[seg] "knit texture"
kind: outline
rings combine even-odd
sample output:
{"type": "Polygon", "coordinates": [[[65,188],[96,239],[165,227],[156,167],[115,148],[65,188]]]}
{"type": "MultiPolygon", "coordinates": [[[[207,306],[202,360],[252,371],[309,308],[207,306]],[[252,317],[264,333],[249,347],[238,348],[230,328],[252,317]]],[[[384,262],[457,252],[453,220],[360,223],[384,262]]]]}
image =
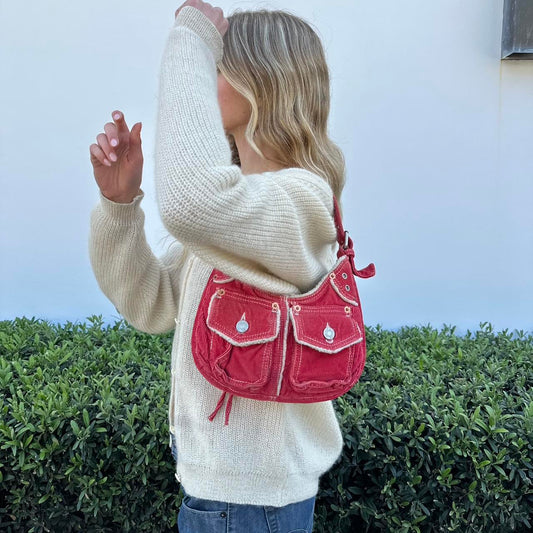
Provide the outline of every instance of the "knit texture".
{"type": "Polygon", "coordinates": [[[117,204],[102,196],[92,213],[89,246],[92,266],[100,288],[132,326],[148,333],[163,333],[175,328],[171,367],[171,394],[169,402],[169,425],[176,438],[178,457],[175,474],[188,493],[196,497],[243,504],[282,506],[317,495],[319,478],[338,460],[343,445],[341,430],[331,401],[303,404],[287,404],[234,397],[229,426],[220,413],[211,423],[208,419],[222,392],[206,381],[195,366],[191,350],[191,335],[198,305],[211,270],[215,267],[227,274],[262,289],[289,295],[309,291],[336,261],[336,234],[333,218],[332,190],[322,178],[304,169],[294,168],[244,176],[238,166],[231,164],[231,151],[224,133],[218,101],[216,64],[222,56],[223,41],[215,26],[199,11],[189,6],[181,10],[170,33],[161,64],[158,120],[156,138],[155,171],[157,199],[163,224],[176,241],[161,258],[155,257],[145,239],[141,192],[130,204],[117,204]]]}

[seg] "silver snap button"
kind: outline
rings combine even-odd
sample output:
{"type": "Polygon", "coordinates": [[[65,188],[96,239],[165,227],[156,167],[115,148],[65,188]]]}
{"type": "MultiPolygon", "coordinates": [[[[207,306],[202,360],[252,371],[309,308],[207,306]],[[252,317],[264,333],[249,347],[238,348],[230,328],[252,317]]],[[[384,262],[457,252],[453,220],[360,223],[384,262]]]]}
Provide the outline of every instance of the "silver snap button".
{"type": "Polygon", "coordinates": [[[332,342],[335,336],[335,332],[334,329],[329,326],[329,324],[328,323],[326,327],[323,331],[323,335],[328,342],[332,342]]]}
{"type": "Polygon", "coordinates": [[[348,291],[350,291],[351,290],[349,285],[345,285],[345,289],[348,291]]]}
{"type": "Polygon", "coordinates": [[[228,515],[224,512],[221,512],[220,515],[220,517],[224,518],[228,515]]]}
{"type": "Polygon", "coordinates": [[[247,321],[243,319],[242,319],[238,321],[236,325],[236,329],[240,334],[244,333],[249,329],[249,325],[247,321]]]}
{"type": "Polygon", "coordinates": [[[346,280],[348,277],[349,276],[345,273],[342,273],[342,278],[346,280]]]}

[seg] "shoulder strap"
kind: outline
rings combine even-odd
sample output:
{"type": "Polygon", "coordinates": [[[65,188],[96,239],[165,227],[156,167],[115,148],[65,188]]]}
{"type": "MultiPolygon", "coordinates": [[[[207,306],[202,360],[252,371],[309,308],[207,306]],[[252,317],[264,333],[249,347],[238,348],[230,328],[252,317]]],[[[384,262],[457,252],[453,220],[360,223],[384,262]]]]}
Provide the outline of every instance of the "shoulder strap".
{"type": "Polygon", "coordinates": [[[352,269],[353,275],[363,278],[368,278],[375,275],[375,265],[371,263],[361,270],[357,270],[355,267],[355,253],[353,249],[353,242],[347,231],[344,230],[340,213],[340,212],[335,194],[333,197],[334,209],[334,220],[337,233],[337,240],[339,247],[337,254],[338,259],[343,255],[348,255],[352,269]]]}
{"type": "Polygon", "coordinates": [[[334,206],[334,221],[337,232],[337,242],[339,243],[339,247],[346,247],[345,239],[346,239],[347,232],[345,232],[343,226],[339,208],[337,200],[334,194],[333,198],[334,206]]]}

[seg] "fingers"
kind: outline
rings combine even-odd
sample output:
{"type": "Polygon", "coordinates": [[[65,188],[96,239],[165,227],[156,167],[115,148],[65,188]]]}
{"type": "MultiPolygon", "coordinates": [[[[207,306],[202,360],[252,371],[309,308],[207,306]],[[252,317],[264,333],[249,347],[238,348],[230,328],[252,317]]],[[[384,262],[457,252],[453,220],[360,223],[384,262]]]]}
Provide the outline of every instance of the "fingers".
{"type": "Polygon", "coordinates": [[[111,147],[115,147],[118,146],[119,142],[119,137],[116,125],[113,123],[106,123],[104,127],[105,134],[107,135],[108,142],[111,147]]]}
{"type": "Polygon", "coordinates": [[[141,133],[142,123],[139,122],[134,125],[131,130],[130,137],[129,141],[130,151],[133,157],[138,159],[142,159],[142,150],[141,146],[142,142],[140,134],[141,133]]]}
{"type": "Polygon", "coordinates": [[[105,133],[100,133],[96,138],[98,144],[101,149],[104,153],[107,159],[113,162],[117,162],[117,157],[111,146],[107,136],[105,133]]]}
{"type": "Polygon", "coordinates": [[[116,154],[113,148],[117,147],[121,142],[126,145],[129,138],[129,131],[123,115],[124,114],[117,110],[112,113],[114,121],[113,123],[109,122],[104,125],[104,133],[100,133],[96,138],[99,150],[98,151],[94,150],[94,154],[101,163],[105,165],[104,158],[109,162],[116,162],[118,159],[116,154]],[[102,155],[103,153],[103,157],[98,157],[102,155]]]}
{"type": "Polygon", "coordinates": [[[219,22],[215,24],[222,36],[228,31],[229,27],[229,21],[225,17],[222,9],[220,8],[214,8],[220,10],[220,13],[217,13],[218,17],[219,17],[218,21],[219,22]]]}
{"type": "Polygon", "coordinates": [[[97,162],[107,166],[111,166],[111,162],[107,159],[105,154],[101,148],[96,144],[91,144],[90,147],[91,161],[93,165],[97,162]]]}
{"type": "Polygon", "coordinates": [[[118,160],[114,148],[123,146],[127,147],[129,143],[133,142],[136,150],[136,155],[142,159],[141,140],[140,135],[141,127],[141,123],[137,123],[132,129],[131,134],[125,121],[123,113],[118,110],[112,111],[113,123],[109,122],[104,125],[104,133],[98,134],[96,138],[97,144],[90,145],[91,160],[93,163],[98,162],[109,167],[118,160]]]}
{"type": "Polygon", "coordinates": [[[117,133],[119,137],[118,140],[127,139],[129,136],[129,130],[124,118],[123,112],[116,110],[112,112],[112,117],[114,121],[115,125],[117,129],[117,133]]]}

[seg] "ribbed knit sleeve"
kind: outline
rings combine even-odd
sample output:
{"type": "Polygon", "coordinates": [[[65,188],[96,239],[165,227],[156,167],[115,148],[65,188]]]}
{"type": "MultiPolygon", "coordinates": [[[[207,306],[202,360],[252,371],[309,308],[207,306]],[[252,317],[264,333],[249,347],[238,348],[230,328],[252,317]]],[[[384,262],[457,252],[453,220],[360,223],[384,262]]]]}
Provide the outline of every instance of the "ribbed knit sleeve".
{"type": "Polygon", "coordinates": [[[89,248],[90,259],[95,276],[101,289],[125,319],[138,330],[153,334],[166,332],[174,329],[177,310],[179,283],[179,277],[185,254],[182,246],[178,243],[173,243],[161,259],[156,258],[146,241],[144,229],[144,213],[139,205],[144,195],[142,193],[129,204],[121,204],[110,201],[100,194],[100,202],[91,213],[89,248]]]}
{"type": "Polygon", "coordinates": [[[330,267],[335,238],[332,191],[322,178],[304,169],[287,169],[259,174],[243,175],[239,167],[231,164],[231,151],[226,138],[218,104],[216,63],[222,57],[223,41],[215,26],[198,9],[188,6],[181,10],[170,33],[163,55],[161,64],[155,162],[156,191],[162,221],[169,232],[203,260],[228,274],[268,290],[285,293],[309,289],[330,267]]]}

